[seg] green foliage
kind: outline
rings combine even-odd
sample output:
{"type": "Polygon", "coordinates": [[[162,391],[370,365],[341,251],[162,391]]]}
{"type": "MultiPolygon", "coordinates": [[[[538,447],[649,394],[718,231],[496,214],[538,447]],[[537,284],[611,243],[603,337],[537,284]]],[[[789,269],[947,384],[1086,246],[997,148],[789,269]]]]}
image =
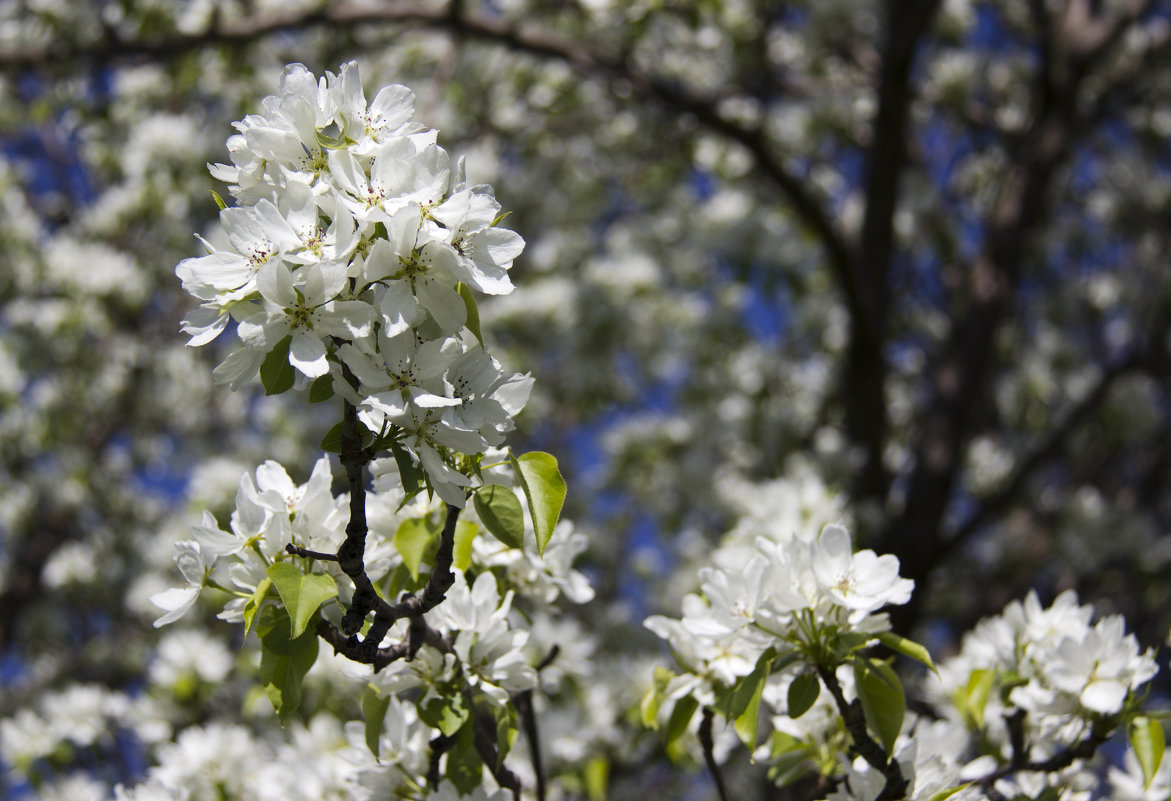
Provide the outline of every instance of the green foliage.
{"type": "Polygon", "coordinates": [[[567,490],[565,481],[558,468],[556,457],[540,451],[525,453],[519,457],[509,456],[527,500],[536,535],[538,553],[542,554],[551,537],[565,500],[567,490]]]}
{"type": "Polygon", "coordinates": [[[283,727],[300,705],[302,698],[302,680],[315,661],[318,653],[318,639],[315,632],[307,631],[297,637],[290,636],[290,619],[287,612],[272,605],[263,606],[257,621],[257,629],[262,645],[260,669],[260,678],[264,690],[283,727]]]}
{"type": "Polygon", "coordinates": [[[878,737],[888,755],[892,754],[894,745],[902,726],[906,708],[905,694],[901,682],[888,663],[857,655],[854,661],[856,688],[868,726],[878,737]]]}
{"type": "Polygon", "coordinates": [[[1162,723],[1153,716],[1141,715],[1133,719],[1129,724],[1127,730],[1129,742],[1138,760],[1144,776],[1145,787],[1149,788],[1162,762],[1165,748],[1165,735],[1162,723]]]}
{"type": "Polygon", "coordinates": [[[813,706],[820,694],[820,682],[816,673],[800,673],[789,686],[787,693],[787,714],[794,719],[799,718],[813,706]]]}
{"type": "Polygon", "coordinates": [[[380,750],[380,737],[385,724],[386,713],[390,703],[390,696],[382,696],[373,685],[367,685],[362,694],[361,703],[363,713],[365,741],[371,753],[378,759],[380,750]]]}
{"type": "Polygon", "coordinates": [[[268,568],[267,575],[277,590],[292,622],[291,636],[295,638],[301,636],[313,616],[321,605],[338,594],[338,590],[335,580],[327,574],[306,574],[296,565],[289,562],[278,562],[268,568]]]}
{"type": "Polygon", "coordinates": [[[889,631],[879,634],[877,638],[883,645],[894,651],[917,661],[924,665],[933,672],[939,674],[926,647],[905,637],[899,635],[889,631]]]}
{"type": "Polygon", "coordinates": [[[525,528],[522,506],[511,489],[498,485],[490,484],[482,487],[475,492],[473,499],[476,511],[487,530],[499,540],[511,548],[523,548],[525,528]]]}
{"type": "Polygon", "coordinates": [[[401,556],[413,580],[418,580],[420,567],[428,547],[437,532],[427,520],[411,518],[403,521],[398,527],[394,536],[394,546],[401,556]]]}
{"type": "Polygon", "coordinates": [[[669,745],[679,738],[687,729],[691,720],[700,703],[690,694],[677,699],[662,734],[665,745],[669,745]]]}
{"type": "Polygon", "coordinates": [[[293,387],[295,378],[295,371],[289,360],[289,352],[292,338],[290,334],[279,341],[265,357],[260,367],[260,378],[265,390],[265,394],[270,396],[283,393],[293,387]]]}

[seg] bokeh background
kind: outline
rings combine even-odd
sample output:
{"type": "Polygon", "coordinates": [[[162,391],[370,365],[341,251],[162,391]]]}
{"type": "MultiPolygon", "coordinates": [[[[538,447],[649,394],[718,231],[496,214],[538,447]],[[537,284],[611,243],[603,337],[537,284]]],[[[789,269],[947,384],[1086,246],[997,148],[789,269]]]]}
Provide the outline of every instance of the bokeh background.
{"type": "MultiPolygon", "coordinates": [[[[230,343],[188,349],[178,323],[190,308],[173,268],[218,232],[208,162],[225,161],[229,127],[275,90],[284,64],[301,61],[317,74],[358,59],[368,94],[392,81],[414,89],[418,118],[440,130],[440,145],[467,158],[470,179],[490,183],[528,247],[512,271],[516,292],[481,305],[485,332],[507,368],[534,373],[536,388],[511,445],[556,453],[571,487],[566,514],[591,540],[583,561],[598,598],[579,612],[596,659],[630,672],[629,687],[606,696],[612,712],[586,750],[605,757],[613,798],[671,787],[702,797],[707,785],[665,773],[663,757],[627,719],[663,646],[640,625],[647,613],[675,614],[707,553],[735,520],[752,515],[798,527],[843,519],[860,546],[896,554],[918,590],[895,626],[945,654],[965,628],[1033,588],[1045,601],[1071,587],[1103,612],[1121,612],[1146,647],[1165,642],[1171,622],[1171,338],[1171,5],[1163,0],[795,0],[453,0],[447,3],[206,0],[5,0],[0,3],[0,688],[2,797],[91,798],[138,779],[177,733],[237,717],[244,702],[254,732],[273,728],[250,694],[249,659],[210,608],[179,635],[154,630],[150,595],[176,583],[170,549],[205,508],[227,514],[241,473],[272,457],[305,481],[331,416],[294,398],[213,386],[210,373],[230,343]],[[153,698],[157,741],[126,711],[153,698]]],[[[782,797],[767,781],[750,780],[760,798],[782,797]]],[[[585,756],[565,770],[588,785],[585,756]]]]}

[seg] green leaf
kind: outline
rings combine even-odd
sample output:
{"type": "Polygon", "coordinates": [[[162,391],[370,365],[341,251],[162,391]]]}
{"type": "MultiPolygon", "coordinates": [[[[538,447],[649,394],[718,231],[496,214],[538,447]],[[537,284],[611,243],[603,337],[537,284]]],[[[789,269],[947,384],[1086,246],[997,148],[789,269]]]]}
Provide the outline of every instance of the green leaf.
{"type": "Polygon", "coordinates": [[[717,709],[729,720],[733,722],[735,730],[749,748],[754,747],[757,732],[760,700],[764,685],[770,669],[773,654],[765,653],[758,661],[753,671],[741,679],[727,692],[720,697],[717,709]]]}
{"type": "MultiPolygon", "coordinates": [[[[760,706],[767,673],[761,673],[759,680],[753,682],[754,688],[743,711],[733,720],[734,728],[740,739],[751,751],[755,749],[758,734],[760,706]]],[[[748,678],[761,671],[761,666],[758,666],[748,678]]]]}
{"type": "Polygon", "coordinates": [[[390,450],[399,470],[400,481],[405,492],[408,497],[420,489],[424,478],[424,472],[421,466],[414,461],[404,448],[397,444],[390,444],[390,450]]]}
{"type": "Polygon", "coordinates": [[[610,766],[609,759],[601,754],[590,759],[586,764],[583,770],[583,781],[588,801],[605,801],[608,797],[608,785],[610,766]]]}
{"type": "Polygon", "coordinates": [[[975,730],[984,729],[984,717],[986,706],[996,679],[996,675],[993,671],[981,668],[973,670],[969,677],[966,688],[957,691],[955,700],[957,708],[975,730]]]}
{"type": "Polygon", "coordinates": [[[902,726],[906,706],[905,695],[900,681],[889,664],[858,655],[854,662],[857,693],[868,725],[879,738],[887,754],[890,755],[902,726]]]}
{"type": "Polygon", "coordinates": [[[462,796],[470,794],[482,784],[482,761],[476,749],[474,739],[474,722],[469,720],[459,731],[455,744],[447,753],[446,775],[462,796]]]}
{"type": "Polygon", "coordinates": [[[227,204],[223,199],[217,192],[213,190],[209,190],[217,206],[218,210],[222,211],[227,208],[227,204]]]}
{"type": "Polygon", "coordinates": [[[289,361],[289,352],[291,341],[291,335],[283,338],[265,357],[260,367],[260,377],[267,396],[280,394],[293,387],[295,376],[295,371],[289,361]]]}
{"type": "Polygon", "coordinates": [[[283,726],[300,705],[302,698],[302,679],[315,662],[318,652],[318,640],[315,633],[307,632],[296,638],[290,637],[290,618],[285,610],[269,605],[262,608],[257,625],[257,631],[261,638],[262,648],[259,674],[265,692],[283,726]]]}
{"type": "Polygon", "coordinates": [[[542,555],[551,537],[565,500],[567,490],[566,483],[558,468],[556,458],[545,452],[535,451],[516,457],[510,455],[510,460],[527,499],[536,534],[538,553],[542,555]]]}
{"type": "Polygon", "coordinates": [[[480,321],[477,304],[471,288],[467,285],[461,282],[457,286],[458,291],[464,302],[466,309],[466,319],[465,324],[470,331],[474,334],[483,348],[484,342],[480,326],[480,321]]]}
{"type": "Polygon", "coordinates": [[[469,521],[461,520],[457,522],[453,540],[453,569],[459,572],[465,572],[471,564],[472,548],[474,540],[479,531],[479,526],[469,521]]]}
{"type": "Polygon", "coordinates": [[[447,736],[453,736],[469,718],[470,712],[462,695],[457,693],[450,696],[445,696],[431,693],[419,701],[417,705],[420,720],[433,728],[437,729],[447,736]]]}
{"type": "Polygon", "coordinates": [[[394,544],[414,580],[418,579],[419,569],[428,545],[436,532],[422,519],[407,519],[400,524],[394,536],[394,544]]]}
{"type": "Polygon", "coordinates": [[[690,694],[677,700],[673,708],[663,735],[665,744],[669,745],[678,738],[686,731],[692,717],[699,706],[699,702],[690,694]]]}
{"type": "Polygon", "coordinates": [[[787,714],[794,719],[799,718],[809,710],[820,695],[820,682],[816,673],[802,673],[795,678],[788,688],[787,697],[787,714]]]}
{"type": "Polygon", "coordinates": [[[926,647],[909,639],[889,631],[878,634],[878,640],[889,649],[920,662],[938,675],[937,670],[926,647]]]}
{"type": "Polygon", "coordinates": [[[499,540],[511,548],[523,548],[525,527],[522,507],[514,492],[510,489],[499,485],[489,484],[478,489],[473,496],[475,510],[486,528],[499,540]]]}
{"type": "Polygon", "coordinates": [[[361,703],[365,725],[365,741],[371,753],[378,759],[380,750],[380,737],[384,727],[386,714],[390,701],[390,696],[381,697],[374,685],[367,685],[362,694],[361,703]]]}
{"type": "Polygon", "coordinates": [[[315,131],[315,139],[318,145],[323,148],[333,150],[343,149],[353,144],[352,140],[343,137],[333,138],[329,137],[319,130],[315,131]]]}
{"type": "Polygon", "coordinates": [[[295,638],[301,636],[313,615],[324,602],[338,595],[338,590],[335,580],[327,574],[304,574],[298,566],[288,562],[278,562],[269,567],[266,572],[276,588],[292,621],[292,629],[291,636],[295,638]]]}
{"type": "Polygon", "coordinates": [[[341,443],[342,437],[343,423],[339,421],[326,433],[322,439],[319,447],[326,452],[340,454],[342,448],[341,443]]]}
{"type": "Polygon", "coordinates": [[[931,796],[927,801],[943,801],[966,789],[971,785],[971,781],[954,787],[942,789],[931,796]]]}
{"type": "Polygon", "coordinates": [[[1156,718],[1149,716],[1138,716],[1132,720],[1128,726],[1128,737],[1143,772],[1145,788],[1149,788],[1162,762],[1165,748],[1165,736],[1162,724],[1156,718]]]}
{"type": "Polygon", "coordinates": [[[640,703],[640,713],[641,721],[644,727],[653,730],[658,730],[658,712],[665,698],[664,694],[668,685],[675,675],[672,671],[666,668],[656,666],[653,672],[653,686],[644,696],[640,703]]]}
{"type": "Polygon", "coordinates": [[[261,580],[253,594],[246,603],[244,613],[244,621],[246,625],[245,634],[245,640],[251,628],[254,617],[261,606],[269,590],[272,586],[272,580],[266,577],[265,579],[261,580]]]}
{"type": "Polygon", "coordinates": [[[510,703],[503,706],[494,707],[494,714],[496,725],[497,767],[501,766],[515,742],[519,733],[516,708],[510,703]]]}
{"type": "Polygon", "coordinates": [[[330,399],[334,396],[333,382],[333,375],[327,374],[321,376],[314,380],[310,386],[309,393],[309,399],[311,403],[318,403],[326,401],[330,399]]]}

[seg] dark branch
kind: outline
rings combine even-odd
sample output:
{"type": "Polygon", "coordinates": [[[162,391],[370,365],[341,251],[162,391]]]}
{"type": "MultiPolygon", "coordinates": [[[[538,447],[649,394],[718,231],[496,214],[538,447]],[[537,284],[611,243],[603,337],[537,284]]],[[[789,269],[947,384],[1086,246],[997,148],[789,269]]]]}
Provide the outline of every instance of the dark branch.
{"type": "Polygon", "coordinates": [[[715,783],[720,801],[729,801],[729,796],[726,789],[721,769],[714,756],[714,747],[712,734],[713,712],[711,708],[705,707],[699,728],[698,735],[706,765],[715,783]]]}

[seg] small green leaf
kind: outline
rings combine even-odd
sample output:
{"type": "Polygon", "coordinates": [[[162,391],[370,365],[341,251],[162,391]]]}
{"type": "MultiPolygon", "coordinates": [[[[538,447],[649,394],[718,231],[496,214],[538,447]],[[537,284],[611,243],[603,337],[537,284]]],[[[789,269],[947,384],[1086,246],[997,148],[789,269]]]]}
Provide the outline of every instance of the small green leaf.
{"type": "Polygon", "coordinates": [[[480,326],[480,321],[477,304],[471,288],[466,284],[460,282],[457,286],[458,291],[464,302],[466,309],[466,319],[465,324],[469,330],[473,333],[480,344],[482,348],[484,344],[480,326]]]}
{"type": "Polygon", "coordinates": [[[944,801],[971,786],[971,781],[954,787],[946,788],[938,791],[929,798],[928,801],[944,801]]]}
{"type": "Polygon", "coordinates": [[[424,478],[424,472],[420,465],[416,464],[407,451],[398,444],[390,444],[390,450],[399,470],[400,481],[405,492],[408,497],[420,489],[424,478]]]}
{"type": "Polygon", "coordinates": [[[692,717],[699,706],[699,702],[690,694],[677,700],[669,718],[663,735],[665,744],[668,745],[677,739],[686,731],[692,717]]]}
{"type": "Polygon", "coordinates": [[[820,695],[820,682],[816,673],[802,673],[795,678],[788,688],[787,697],[787,714],[794,719],[799,718],[809,710],[820,695]]]}
{"type": "Polygon", "coordinates": [[[302,679],[315,662],[318,652],[318,640],[315,633],[307,632],[296,638],[290,637],[290,619],[286,610],[267,605],[262,608],[257,623],[257,629],[262,645],[259,675],[266,695],[269,699],[283,726],[300,705],[302,697],[302,679]]]}
{"type": "Polygon", "coordinates": [[[563,506],[567,491],[566,483],[558,468],[556,458],[546,452],[534,451],[517,457],[509,455],[520,484],[526,496],[536,535],[538,553],[542,555],[551,537],[563,506]]]}
{"type": "Polygon", "coordinates": [[[472,548],[474,540],[479,531],[479,526],[469,521],[461,520],[457,522],[453,540],[453,568],[460,573],[467,570],[471,564],[472,548]]]}
{"type": "Polygon", "coordinates": [[[433,728],[437,729],[447,736],[453,736],[468,719],[470,714],[463,696],[457,693],[450,696],[443,696],[432,693],[423,697],[417,705],[420,720],[433,728]]]}
{"type": "Polygon", "coordinates": [[[867,723],[873,732],[877,734],[887,754],[891,754],[902,725],[906,708],[905,695],[900,681],[889,664],[859,655],[854,659],[856,688],[867,723]]]}
{"type": "Polygon", "coordinates": [[[390,695],[382,697],[373,685],[367,685],[362,694],[361,703],[365,725],[365,741],[371,753],[378,759],[380,750],[380,737],[384,727],[386,714],[390,701],[390,695]]]}
{"type": "Polygon", "coordinates": [[[413,580],[418,580],[419,569],[428,545],[436,532],[424,520],[416,519],[407,519],[400,524],[394,536],[394,544],[401,556],[410,573],[413,580]]]}
{"type": "Polygon", "coordinates": [[[324,435],[319,446],[324,452],[341,454],[341,446],[343,423],[339,421],[324,435]]]}
{"type": "MultiPolygon", "coordinates": [[[[734,728],[740,739],[751,751],[755,749],[758,733],[761,700],[767,674],[762,674],[760,680],[754,682],[754,689],[743,710],[733,721],[734,728]]],[[[750,677],[760,671],[762,667],[758,666],[750,677]]]]}
{"type": "Polygon", "coordinates": [[[337,596],[338,590],[335,580],[327,574],[305,574],[295,565],[289,562],[278,562],[267,568],[267,577],[271,579],[288,611],[292,624],[291,636],[295,638],[301,636],[315,612],[326,601],[337,596]]]}
{"type": "Polygon", "coordinates": [[[291,336],[286,336],[266,355],[260,367],[260,377],[267,396],[280,394],[293,387],[295,376],[295,371],[289,361],[289,352],[291,341],[291,336]]]}
{"type": "Polygon", "coordinates": [[[1165,748],[1165,736],[1162,724],[1156,718],[1149,716],[1138,716],[1132,720],[1128,726],[1128,739],[1143,772],[1145,788],[1149,788],[1162,762],[1165,748]]]}
{"type": "Polygon", "coordinates": [[[333,376],[329,374],[321,376],[314,380],[310,386],[309,393],[309,401],[312,403],[318,403],[326,401],[330,399],[334,396],[333,382],[333,376]]]}
{"type": "Polygon", "coordinates": [[[267,595],[268,591],[272,586],[272,580],[266,577],[265,579],[261,580],[253,594],[246,603],[244,613],[244,621],[246,625],[245,634],[245,640],[250,630],[255,614],[259,609],[267,595]]]}
{"type": "Polygon", "coordinates": [[[223,199],[217,192],[213,190],[209,190],[217,206],[220,211],[224,210],[227,206],[226,202],[223,199]]]}
{"type": "Polygon", "coordinates": [[[469,720],[459,731],[455,744],[447,754],[446,775],[462,796],[468,795],[482,784],[482,762],[475,746],[474,722],[469,720]]]}
{"type": "Polygon", "coordinates": [[[920,662],[938,675],[937,670],[926,647],[920,644],[893,632],[887,631],[878,635],[878,640],[889,649],[920,662]]]}
{"type": "Polygon", "coordinates": [[[610,760],[605,756],[599,755],[590,759],[586,764],[583,770],[583,781],[588,801],[605,801],[608,797],[608,785],[610,769],[610,760]]]}
{"type": "Polygon", "coordinates": [[[352,140],[343,137],[333,138],[326,135],[318,129],[315,133],[315,139],[318,145],[323,148],[333,150],[343,149],[353,144],[352,140]]]}
{"type": "Polygon", "coordinates": [[[996,674],[991,670],[980,668],[972,671],[966,687],[956,692],[956,706],[974,729],[979,730],[984,728],[984,718],[986,706],[996,679],[996,674]]]}
{"type": "Polygon", "coordinates": [[[494,707],[493,712],[496,722],[497,767],[501,766],[515,742],[519,733],[516,708],[511,704],[494,707]]]}
{"type": "Polygon", "coordinates": [[[499,485],[489,484],[478,489],[473,496],[475,509],[485,527],[499,540],[511,548],[523,548],[525,527],[522,507],[514,492],[510,489],[499,485]]]}

